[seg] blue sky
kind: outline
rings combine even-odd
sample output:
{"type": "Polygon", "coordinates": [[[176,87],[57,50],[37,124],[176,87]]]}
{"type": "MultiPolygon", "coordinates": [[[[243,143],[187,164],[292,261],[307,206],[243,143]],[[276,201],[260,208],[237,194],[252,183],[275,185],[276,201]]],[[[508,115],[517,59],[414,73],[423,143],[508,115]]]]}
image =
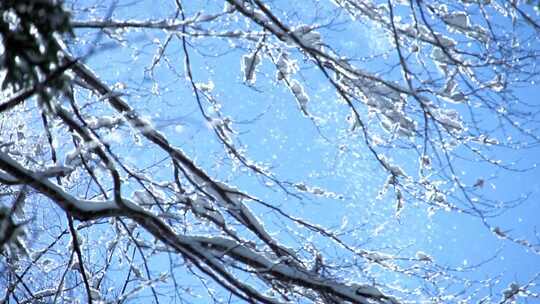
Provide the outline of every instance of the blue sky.
{"type": "MultiPolygon", "coordinates": [[[[442,265],[466,268],[498,255],[490,262],[470,272],[455,272],[456,275],[472,279],[500,278],[494,285],[494,291],[499,292],[512,282],[524,283],[535,275],[540,267],[538,256],[513,243],[497,239],[478,219],[467,215],[439,210],[430,216],[425,203],[407,200],[399,221],[395,216],[395,203],[390,192],[380,200],[376,198],[387,176],[366,149],[360,135],[350,133],[345,119],[349,110],[340,103],[319,72],[301,61],[301,57],[296,54],[301,70],[299,76],[311,98],[309,108],[321,128],[317,129],[312,121],[302,114],[288,89],[275,83],[275,68],[266,60],[258,70],[256,84],[250,88],[243,83],[240,65],[242,56],[254,49],[255,45],[235,45],[223,40],[194,40],[190,53],[196,82],[205,83],[213,82],[215,97],[221,105],[220,111],[230,117],[249,158],[270,167],[277,178],[320,188],[336,195],[329,198],[307,195],[301,200],[290,197],[275,187],[264,187],[267,181],[248,173],[229,161],[223,161],[222,148],[201,116],[188,84],[184,79],[183,56],[177,39],[166,51],[170,62],[162,61],[154,70],[152,75],[145,71],[167,34],[156,30],[126,34],[127,41],[120,47],[97,52],[86,62],[110,85],[122,83],[127,84],[126,97],[136,109],[148,116],[156,127],[218,179],[226,181],[291,213],[327,227],[357,230],[345,238],[353,244],[363,244],[365,250],[377,250],[411,258],[420,250],[442,265]],[[321,133],[331,140],[321,137],[321,133]]],[[[465,182],[472,183],[479,178],[486,178],[486,184],[479,192],[501,200],[515,198],[530,192],[530,198],[523,204],[489,221],[516,236],[534,239],[534,229],[540,209],[540,170],[534,166],[539,160],[539,147],[522,150],[496,149],[491,156],[507,162],[518,160],[523,168],[533,168],[525,172],[510,172],[472,162],[454,160],[465,182]]],[[[393,49],[382,39],[378,30],[354,23],[348,26],[337,25],[334,30],[321,30],[324,39],[348,55],[362,56],[373,53],[388,53],[383,59],[357,64],[363,68],[383,71],[396,58],[393,49]]],[[[117,19],[152,19],[170,15],[170,11],[154,5],[140,3],[136,6],[118,7],[113,15],[117,19]]],[[[260,206],[251,206],[268,228],[292,246],[298,246],[301,238],[289,234],[297,228],[283,229],[284,223],[260,206]]],[[[120,149],[132,162],[140,165],[160,160],[164,155],[148,152],[145,145],[136,146],[120,141],[120,149]]],[[[394,150],[391,156],[407,170],[415,171],[418,156],[407,151],[394,150]]],[[[529,88],[517,89],[516,93],[529,102],[538,104],[538,84],[529,88]]],[[[309,239],[330,256],[344,254],[333,252],[333,244],[314,236],[309,239]]],[[[288,3],[306,20],[313,20],[315,11],[299,3],[288,3]]],[[[395,281],[393,274],[375,269],[371,274],[386,283],[395,281]]],[[[92,35],[85,37],[84,30],[76,33],[82,40],[93,41],[92,35]]],[[[402,284],[410,284],[402,275],[396,279],[402,284]]],[[[77,50],[83,53],[91,46],[85,45],[77,50]]],[[[213,112],[212,106],[207,103],[205,110],[213,112]]],[[[187,3],[188,9],[199,9],[187,3]]],[[[109,42],[108,38],[102,37],[102,42],[109,42]]],[[[411,279],[411,287],[418,282],[411,279]]],[[[394,72],[389,77],[400,77],[394,72]]]]}

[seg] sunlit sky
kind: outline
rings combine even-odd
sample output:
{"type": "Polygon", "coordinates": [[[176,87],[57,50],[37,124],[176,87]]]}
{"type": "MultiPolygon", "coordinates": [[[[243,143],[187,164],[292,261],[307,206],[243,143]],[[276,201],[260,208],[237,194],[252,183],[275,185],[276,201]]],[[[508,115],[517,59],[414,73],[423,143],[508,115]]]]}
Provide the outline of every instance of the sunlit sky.
{"type": "MultiPolygon", "coordinates": [[[[243,83],[240,60],[253,46],[238,45],[222,40],[192,40],[199,51],[191,48],[190,52],[195,82],[213,83],[215,96],[220,105],[220,111],[231,118],[239,139],[247,148],[246,155],[255,162],[268,166],[278,179],[319,187],[331,195],[317,197],[306,195],[301,201],[291,198],[275,187],[264,187],[265,181],[222,159],[222,150],[200,113],[187,82],[183,81],[184,59],[177,41],[166,51],[170,62],[162,61],[151,73],[144,70],[150,65],[158,47],[167,35],[159,30],[128,34],[128,39],[122,46],[100,50],[99,46],[86,63],[110,85],[127,84],[126,98],[175,144],[195,159],[196,163],[218,178],[286,210],[292,214],[330,228],[359,229],[346,241],[374,250],[412,257],[419,251],[429,254],[438,264],[456,267],[456,275],[474,279],[501,278],[494,290],[498,292],[514,281],[524,283],[532,278],[540,268],[538,256],[513,243],[501,241],[475,217],[439,209],[431,214],[421,202],[407,201],[399,220],[395,215],[395,201],[390,193],[378,199],[378,194],[387,176],[366,149],[360,134],[352,134],[345,119],[348,113],[347,107],[337,101],[335,94],[317,69],[302,69],[301,73],[308,81],[303,84],[311,99],[308,106],[319,129],[311,119],[302,114],[288,89],[273,82],[275,70],[269,62],[263,62],[254,85],[250,88],[243,83]],[[466,268],[488,260],[486,264],[471,271],[466,268]]],[[[524,194],[531,194],[525,203],[489,221],[516,236],[534,239],[534,230],[540,210],[540,170],[533,165],[539,161],[540,149],[536,147],[524,150],[498,149],[491,155],[506,162],[519,161],[519,168],[531,168],[524,172],[513,172],[459,160],[455,163],[464,181],[471,183],[480,178],[487,180],[481,191],[503,200],[517,198],[524,194]]],[[[323,39],[347,55],[355,57],[388,52],[388,56],[365,65],[361,62],[356,63],[360,68],[382,70],[396,58],[391,48],[378,29],[360,28],[354,23],[338,25],[332,30],[321,29],[323,39]]],[[[117,7],[112,17],[122,19],[155,19],[171,14],[154,4],[141,2],[135,6],[117,7]]],[[[269,229],[292,247],[300,245],[282,228],[283,222],[256,206],[251,206],[269,229]]],[[[148,154],[143,146],[126,147],[132,162],[149,164],[160,159],[165,155],[148,154]]],[[[407,170],[414,170],[418,157],[407,151],[394,151],[391,156],[407,170]]],[[[299,3],[288,3],[307,22],[313,21],[315,11],[299,3]]],[[[518,91],[527,102],[538,103],[538,85],[531,89],[518,91]]],[[[333,255],[331,244],[314,237],[312,242],[322,245],[326,254],[333,255]]],[[[76,32],[82,41],[94,41],[94,37],[81,30],[76,32]]],[[[387,272],[381,272],[381,280],[390,282],[394,279],[387,272]]],[[[83,54],[95,45],[84,45],[75,51],[83,54]]],[[[185,3],[191,11],[198,9],[191,3],[185,3]]],[[[214,110],[208,102],[206,110],[211,114],[214,110]]],[[[335,21],[346,20],[348,16],[339,16],[335,21]]],[[[110,42],[106,37],[100,37],[101,42],[110,42]]],[[[85,19],[76,12],[76,18],[85,19]]],[[[122,140],[113,136],[110,140],[122,140]]]]}

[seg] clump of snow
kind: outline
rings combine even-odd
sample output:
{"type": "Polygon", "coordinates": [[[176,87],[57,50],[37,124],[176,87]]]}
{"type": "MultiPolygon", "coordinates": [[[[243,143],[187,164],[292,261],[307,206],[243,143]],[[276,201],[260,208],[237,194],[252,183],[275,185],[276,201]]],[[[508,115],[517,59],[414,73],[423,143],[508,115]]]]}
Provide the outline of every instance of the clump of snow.
{"type": "Polygon", "coordinates": [[[441,48],[435,47],[432,51],[431,56],[434,60],[440,63],[447,63],[449,62],[449,58],[441,48]]]}
{"type": "Polygon", "coordinates": [[[518,283],[514,282],[513,282],[511,283],[510,283],[507,289],[503,290],[503,297],[502,301],[505,302],[510,299],[514,299],[515,296],[519,294],[520,290],[520,287],[518,283]]]}
{"type": "MultiPolygon", "coordinates": [[[[313,25],[300,25],[293,29],[291,34],[298,40],[303,47],[311,48],[320,49],[323,45],[320,33],[315,31],[313,25]]],[[[297,44],[292,37],[287,39],[287,42],[291,45],[297,44]]]]}
{"type": "Polygon", "coordinates": [[[93,129],[104,128],[108,128],[110,129],[122,123],[122,121],[123,121],[121,116],[111,117],[113,116],[101,116],[99,117],[94,117],[90,119],[87,120],[88,126],[93,129]]]}
{"type": "Polygon", "coordinates": [[[215,86],[214,82],[211,79],[208,83],[204,83],[200,82],[195,84],[196,88],[204,92],[211,92],[214,90],[215,86]]]}
{"type": "Polygon", "coordinates": [[[386,169],[390,171],[393,176],[406,176],[406,175],[402,168],[398,166],[391,163],[391,160],[389,160],[384,156],[380,156],[380,159],[386,169]]]}
{"type": "Polygon", "coordinates": [[[298,81],[293,79],[290,83],[290,89],[293,94],[295,97],[301,110],[307,115],[307,110],[306,106],[309,101],[309,97],[306,93],[303,86],[298,81]]]}
{"type": "Polygon", "coordinates": [[[373,251],[371,252],[366,252],[364,255],[365,258],[371,261],[376,262],[380,262],[388,260],[392,258],[391,256],[378,252],[373,251]]]}
{"type": "Polygon", "coordinates": [[[323,196],[331,198],[337,198],[338,196],[339,195],[333,192],[327,191],[318,187],[310,187],[305,184],[306,183],[301,182],[299,183],[295,183],[293,186],[300,191],[310,193],[314,195],[321,196],[323,196]]]}
{"type": "Polygon", "coordinates": [[[256,79],[256,71],[258,66],[261,62],[261,57],[258,51],[253,52],[253,53],[245,55],[242,57],[241,66],[242,71],[244,80],[246,83],[251,84],[255,83],[256,79]]]}
{"type": "Polygon", "coordinates": [[[354,286],[358,289],[356,289],[356,293],[360,295],[372,297],[381,297],[384,295],[383,294],[380,290],[373,286],[367,285],[360,285],[358,286],[354,286]]]}
{"type": "Polygon", "coordinates": [[[384,115],[381,120],[381,127],[386,131],[390,133],[397,131],[399,135],[408,137],[413,136],[416,126],[415,122],[410,118],[405,115],[402,111],[391,110],[387,110],[381,113],[384,115]]]}
{"type": "Polygon", "coordinates": [[[298,67],[296,61],[288,58],[288,54],[284,52],[280,53],[280,54],[276,63],[277,70],[276,74],[276,78],[278,81],[281,80],[285,79],[290,75],[294,74],[298,71],[298,67]]]}
{"type": "Polygon", "coordinates": [[[450,96],[450,100],[457,103],[460,103],[466,100],[466,98],[464,94],[460,92],[453,94],[450,96]]]}
{"type": "Polygon", "coordinates": [[[463,125],[459,117],[459,113],[457,111],[449,109],[438,109],[433,111],[432,111],[434,118],[441,124],[446,128],[455,131],[460,131],[463,129],[463,125]]]}
{"type": "Polygon", "coordinates": [[[425,253],[421,251],[417,251],[415,255],[416,259],[421,260],[419,261],[431,262],[432,260],[432,258],[428,255],[425,253]]]}
{"type": "Polygon", "coordinates": [[[462,29],[466,29],[470,27],[470,23],[469,16],[464,12],[456,12],[443,16],[442,20],[443,19],[449,26],[456,27],[462,29]]]}

